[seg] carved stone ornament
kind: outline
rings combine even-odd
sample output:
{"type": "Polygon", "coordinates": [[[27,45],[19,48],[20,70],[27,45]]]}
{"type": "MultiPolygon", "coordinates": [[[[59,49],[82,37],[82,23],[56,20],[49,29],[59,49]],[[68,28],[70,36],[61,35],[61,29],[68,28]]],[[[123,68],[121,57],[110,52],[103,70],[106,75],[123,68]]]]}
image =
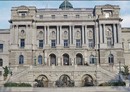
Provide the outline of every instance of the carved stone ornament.
{"type": "Polygon", "coordinates": [[[108,37],[112,37],[112,31],[108,28],[106,28],[106,36],[108,37]]]}
{"type": "Polygon", "coordinates": [[[43,31],[40,31],[37,36],[38,39],[43,39],[43,33],[44,35],[43,31]]]}
{"type": "Polygon", "coordinates": [[[52,39],[56,39],[56,32],[54,31],[52,31],[50,35],[51,40],[52,39]]]}
{"type": "Polygon", "coordinates": [[[89,39],[93,39],[93,32],[94,31],[90,30],[88,32],[88,37],[89,39]]]}
{"type": "Polygon", "coordinates": [[[25,38],[26,36],[26,32],[23,30],[22,29],[19,33],[20,38],[25,38]]]}
{"type": "Polygon", "coordinates": [[[68,39],[68,32],[66,31],[64,31],[63,36],[64,39],[68,39]]]}
{"type": "Polygon", "coordinates": [[[81,31],[77,30],[75,34],[76,34],[75,37],[76,39],[80,39],[81,37],[81,31]]]}

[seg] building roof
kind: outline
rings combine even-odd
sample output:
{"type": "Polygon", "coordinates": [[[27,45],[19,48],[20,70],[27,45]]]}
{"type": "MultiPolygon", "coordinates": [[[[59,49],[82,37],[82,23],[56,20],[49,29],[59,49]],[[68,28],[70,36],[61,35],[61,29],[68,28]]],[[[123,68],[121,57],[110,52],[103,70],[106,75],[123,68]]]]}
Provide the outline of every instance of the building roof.
{"type": "Polygon", "coordinates": [[[68,9],[73,8],[72,4],[67,0],[63,0],[65,1],[59,6],[59,8],[64,9],[68,9]]]}

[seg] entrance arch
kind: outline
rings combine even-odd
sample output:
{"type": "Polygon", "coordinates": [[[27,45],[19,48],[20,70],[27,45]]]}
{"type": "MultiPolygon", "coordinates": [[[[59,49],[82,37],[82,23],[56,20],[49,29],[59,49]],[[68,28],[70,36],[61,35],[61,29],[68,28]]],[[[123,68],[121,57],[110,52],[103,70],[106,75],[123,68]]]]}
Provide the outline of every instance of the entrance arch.
{"type": "Polygon", "coordinates": [[[56,65],[56,55],[54,54],[50,54],[50,65],[56,65]]]}
{"type": "Polygon", "coordinates": [[[63,54],[63,65],[69,65],[69,55],[67,54],[63,54]]]}
{"type": "Polygon", "coordinates": [[[93,79],[91,75],[87,74],[85,74],[82,78],[82,86],[94,86],[93,81],[93,79]]]}
{"type": "Polygon", "coordinates": [[[44,75],[39,75],[35,80],[37,83],[34,85],[37,87],[48,87],[48,78],[44,75]]]}
{"type": "Polygon", "coordinates": [[[78,53],[76,56],[76,64],[79,65],[83,65],[83,58],[82,54],[78,53]]]}

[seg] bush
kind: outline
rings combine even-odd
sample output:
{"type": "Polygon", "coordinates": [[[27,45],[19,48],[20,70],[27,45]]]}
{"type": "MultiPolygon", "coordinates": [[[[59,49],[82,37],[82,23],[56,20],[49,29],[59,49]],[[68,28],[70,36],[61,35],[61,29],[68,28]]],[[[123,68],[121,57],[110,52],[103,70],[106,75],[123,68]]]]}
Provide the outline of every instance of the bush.
{"type": "Polygon", "coordinates": [[[124,82],[107,82],[99,84],[99,86],[126,86],[126,83],[124,82]]]}
{"type": "Polygon", "coordinates": [[[13,83],[9,82],[11,83],[6,83],[5,82],[4,87],[32,87],[31,84],[27,83],[13,83]]]}

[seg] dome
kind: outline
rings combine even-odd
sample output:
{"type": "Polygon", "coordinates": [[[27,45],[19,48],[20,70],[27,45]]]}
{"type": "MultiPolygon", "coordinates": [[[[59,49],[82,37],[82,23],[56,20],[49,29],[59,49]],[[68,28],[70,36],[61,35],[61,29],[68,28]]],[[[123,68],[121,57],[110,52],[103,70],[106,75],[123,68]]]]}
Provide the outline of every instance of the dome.
{"type": "Polygon", "coordinates": [[[68,9],[73,8],[72,4],[67,0],[65,0],[59,7],[59,8],[64,9],[68,9]]]}

